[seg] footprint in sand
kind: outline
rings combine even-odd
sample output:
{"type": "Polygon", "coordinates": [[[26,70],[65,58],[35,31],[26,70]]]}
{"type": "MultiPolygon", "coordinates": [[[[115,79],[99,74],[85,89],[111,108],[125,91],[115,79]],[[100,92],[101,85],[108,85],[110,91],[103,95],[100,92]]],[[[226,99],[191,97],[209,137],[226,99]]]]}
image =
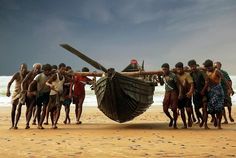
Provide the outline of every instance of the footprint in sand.
{"type": "Polygon", "coordinates": [[[138,140],[141,140],[143,138],[139,137],[138,140]]]}
{"type": "Polygon", "coordinates": [[[231,156],[230,154],[225,156],[231,157],[235,157],[236,156],[232,154],[231,156]]]}

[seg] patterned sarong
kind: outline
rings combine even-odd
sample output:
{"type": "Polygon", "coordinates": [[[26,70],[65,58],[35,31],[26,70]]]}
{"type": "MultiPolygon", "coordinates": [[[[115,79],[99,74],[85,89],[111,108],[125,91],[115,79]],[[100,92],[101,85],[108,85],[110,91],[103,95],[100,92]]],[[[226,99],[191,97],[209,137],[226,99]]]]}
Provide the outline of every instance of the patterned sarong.
{"type": "Polygon", "coordinates": [[[213,114],[221,113],[223,111],[224,105],[223,107],[224,101],[224,94],[223,89],[221,85],[222,84],[217,84],[219,85],[213,86],[211,87],[208,94],[209,98],[208,99],[208,113],[213,114]]]}

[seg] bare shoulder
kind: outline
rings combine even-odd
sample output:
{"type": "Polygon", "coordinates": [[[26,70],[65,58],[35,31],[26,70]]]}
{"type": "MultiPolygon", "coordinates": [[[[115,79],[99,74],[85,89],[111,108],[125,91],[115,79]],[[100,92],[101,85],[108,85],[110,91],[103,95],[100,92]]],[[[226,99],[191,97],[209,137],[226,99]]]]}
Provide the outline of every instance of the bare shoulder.
{"type": "Polygon", "coordinates": [[[20,77],[20,72],[16,72],[13,76],[12,79],[19,79],[20,77]]]}

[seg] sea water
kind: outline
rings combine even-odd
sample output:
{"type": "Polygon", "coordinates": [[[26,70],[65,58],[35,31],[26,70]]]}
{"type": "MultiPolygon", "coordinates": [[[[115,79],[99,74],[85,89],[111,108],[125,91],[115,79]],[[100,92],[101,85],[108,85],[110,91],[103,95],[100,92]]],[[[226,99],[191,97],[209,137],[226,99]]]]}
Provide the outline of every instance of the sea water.
{"type": "MultiPolygon", "coordinates": [[[[11,97],[6,97],[6,93],[8,82],[11,80],[12,76],[0,76],[0,106],[11,106],[11,97]]],[[[97,106],[97,102],[96,98],[95,93],[94,91],[90,89],[90,86],[85,86],[86,96],[84,102],[84,106],[97,106]]],[[[162,101],[164,96],[164,92],[165,92],[164,86],[160,86],[160,85],[155,87],[155,90],[153,98],[154,102],[152,105],[153,106],[158,106],[162,105],[162,101]]],[[[236,90],[236,76],[230,76],[233,83],[233,89],[236,90]]],[[[233,97],[232,95],[232,101],[233,105],[236,105],[236,93],[233,97]]],[[[14,88],[14,82],[11,87],[11,92],[13,92],[14,88]]]]}

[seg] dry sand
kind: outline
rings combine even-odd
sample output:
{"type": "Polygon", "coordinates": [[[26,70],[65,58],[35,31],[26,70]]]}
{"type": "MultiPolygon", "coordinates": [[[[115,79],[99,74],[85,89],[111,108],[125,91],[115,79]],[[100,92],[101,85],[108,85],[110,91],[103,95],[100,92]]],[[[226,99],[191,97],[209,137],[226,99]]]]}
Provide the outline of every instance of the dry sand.
{"type": "MultiPolygon", "coordinates": [[[[114,158],[129,157],[236,157],[236,126],[234,122],[223,126],[223,130],[219,130],[215,128],[210,124],[210,130],[205,130],[200,128],[196,125],[189,129],[179,129],[175,130],[168,127],[168,121],[166,117],[163,113],[161,107],[153,106],[147,112],[131,121],[126,123],[120,124],[112,121],[105,116],[96,107],[85,107],[81,120],[84,123],[80,125],[75,125],[74,110],[72,106],[71,113],[72,123],[68,125],[61,124],[64,118],[64,110],[60,119],[59,128],[55,130],[50,129],[50,125],[44,126],[45,130],[40,130],[33,126],[29,129],[25,131],[25,121],[24,113],[23,111],[18,130],[9,130],[10,122],[10,107],[0,107],[0,157],[67,157],[94,157],[99,158],[110,157],[114,158]]],[[[234,116],[236,116],[236,108],[234,107],[234,116]]],[[[181,121],[179,117],[179,126],[181,126],[181,121]]]]}

